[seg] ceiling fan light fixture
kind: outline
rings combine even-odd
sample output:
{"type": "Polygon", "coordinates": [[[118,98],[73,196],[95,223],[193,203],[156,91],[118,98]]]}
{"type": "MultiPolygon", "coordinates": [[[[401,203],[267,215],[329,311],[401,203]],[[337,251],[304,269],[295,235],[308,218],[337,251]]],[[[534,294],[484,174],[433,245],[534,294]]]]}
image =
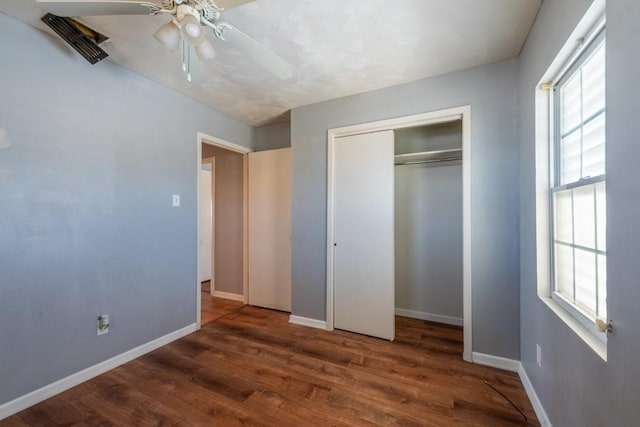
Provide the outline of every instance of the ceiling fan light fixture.
{"type": "Polygon", "coordinates": [[[197,55],[200,60],[208,60],[212,59],[216,56],[216,52],[213,45],[210,41],[205,38],[197,46],[196,44],[195,50],[197,55]]]}
{"type": "Polygon", "coordinates": [[[168,49],[171,50],[175,49],[180,39],[180,31],[173,22],[168,22],[162,26],[154,33],[154,37],[168,49]]]}
{"type": "Polygon", "coordinates": [[[193,46],[197,46],[204,38],[204,32],[203,32],[198,19],[192,15],[188,15],[183,18],[180,22],[180,31],[184,39],[193,46]]]}
{"type": "Polygon", "coordinates": [[[185,31],[189,37],[196,38],[200,37],[200,29],[198,25],[189,22],[189,23],[185,24],[185,31]]]}

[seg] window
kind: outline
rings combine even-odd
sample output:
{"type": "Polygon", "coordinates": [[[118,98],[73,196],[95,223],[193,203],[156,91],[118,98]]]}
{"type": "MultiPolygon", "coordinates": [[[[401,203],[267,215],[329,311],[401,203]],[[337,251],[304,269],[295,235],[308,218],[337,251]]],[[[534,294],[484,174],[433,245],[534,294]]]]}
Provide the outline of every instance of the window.
{"type": "MultiPolygon", "coordinates": [[[[606,110],[605,87],[605,32],[603,27],[591,38],[563,72],[558,77],[553,85],[553,102],[552,111],[554,123],[551,154],[551,226],[552,280],[551,298],[564,308],[587,328],[594,331],[594,321],[599,318],[606,321],[606,228],[605,131],[606,110]]],[[[606,339],[604,334],[597,334],[602,339],[606,339]]]]}
{"type": "Polygon", "coordinates": [[[534,90],[535,108],[535,268],[535,275],[538,297],[552,312],[603,360],[607,361],[607,336],[596,329],[595,320],[608,321],[607,304],[606,196],[605,164],[606,126],[605,65],[606,47],[605,20],[606,0],[594,0],[538,82],[534,90]]]}

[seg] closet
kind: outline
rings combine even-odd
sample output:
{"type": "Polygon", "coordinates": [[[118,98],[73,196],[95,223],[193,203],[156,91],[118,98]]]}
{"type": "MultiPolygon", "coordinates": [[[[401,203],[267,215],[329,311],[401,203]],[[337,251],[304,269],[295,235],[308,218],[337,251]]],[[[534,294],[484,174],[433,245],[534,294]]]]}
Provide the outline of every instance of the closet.
{"type": "Polygon", "coordinates": [[[333,300],[333,327],[390,340],[395,338],[395,314],[446,323],[463,325],[463,221],[462,122],[459,117],[441,123],[393,130],[384,130],[336,137],[328,149],[332,160],[329,173],[329,234],[331,246],[328,252],[328,273],[332,280],[329,298],[333,300]]]}
{"type": "Polygon", "coordinates": [[[399,130],[395,131],[395,180],[394,184],[395,218],[395,313],[399,315],[461,326],[463,317],[463,286],[462,175],[462,137],[461,120],[449,123],[399,130]]]}

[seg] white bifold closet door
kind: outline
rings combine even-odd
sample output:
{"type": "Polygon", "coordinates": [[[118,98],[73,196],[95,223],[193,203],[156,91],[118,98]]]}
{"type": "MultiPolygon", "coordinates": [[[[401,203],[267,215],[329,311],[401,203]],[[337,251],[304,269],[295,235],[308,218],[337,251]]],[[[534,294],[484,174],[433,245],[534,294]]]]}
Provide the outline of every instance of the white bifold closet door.
{"type": "Polygon", "coordinates": [[[394,271],[395,267],[394,240],[394,131],[385,131],[337,138],[334,147],[334,327],[345,330],[390,340],[395,338],[394,271]]]}
{"type": "Polygon", "coordinates": [[[249,304],[269,308],[290,312],[291,306],[291,148],[280,149],[250,153],[248,157],[249,214],[248,233],[249,238],[248,269],[249,304]]]}

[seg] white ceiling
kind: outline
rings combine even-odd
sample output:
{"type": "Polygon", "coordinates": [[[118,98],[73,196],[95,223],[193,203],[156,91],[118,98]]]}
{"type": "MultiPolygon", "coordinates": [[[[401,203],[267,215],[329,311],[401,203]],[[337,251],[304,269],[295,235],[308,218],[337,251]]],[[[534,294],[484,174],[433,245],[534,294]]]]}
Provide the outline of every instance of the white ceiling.
{"type": "MultiPolygon", "coordinates": [[[[203,65],[203,78],[197,83],[187,83],[182,73],[177,52],[169,52],[152,37],[155,30],[170,19],[166,16],[114,16],[88,17],[81,20],[112,39],[104,47],[112,61],[254,126],[275,121],[292,108],[399,84],[508,59],[517,56],[533,23],[542,0],[258,0],[222,13],[222,18],[269,47],[294,66],[295,75],[292,80],[282,81],[247,60],[211,35],[218,53],[217,57],[203,65]]],[[[44,13],[35,6],[35,0],[0,0],[0,10],[41,29],[47,28],[38,20],[44,13]]]]}

